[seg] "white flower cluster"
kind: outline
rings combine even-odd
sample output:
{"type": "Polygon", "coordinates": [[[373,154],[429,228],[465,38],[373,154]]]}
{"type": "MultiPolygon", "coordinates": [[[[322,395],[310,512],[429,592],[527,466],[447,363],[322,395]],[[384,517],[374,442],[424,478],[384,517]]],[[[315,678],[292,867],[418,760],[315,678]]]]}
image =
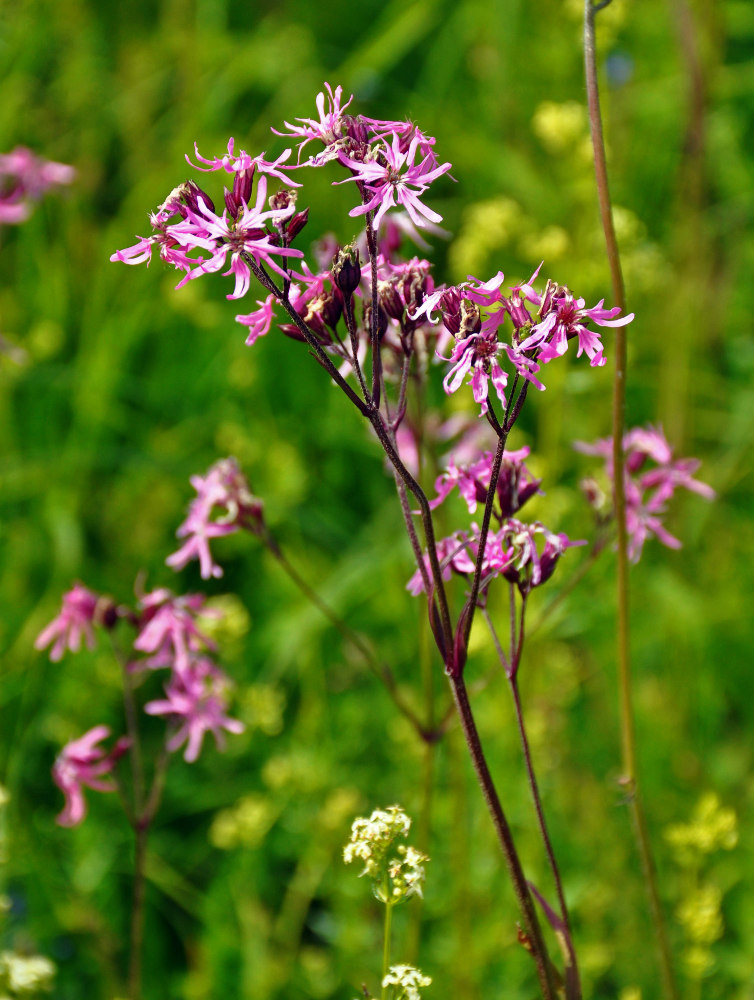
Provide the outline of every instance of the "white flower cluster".
{"type": "Polygon", "coordinates": [[[398,806],[392,806],[385,810],[375,810],[369,818],[358,817],[352,825],[350,840],[344,849],[344,862],[350,863],[358,859],[365,864],[360,876],[366,875],[372,880],[374,894],[383,902],[393,904],[403,901],[413,895],[421,896],[424,877],[424,863],[428,860],[427,856],[413,847],[401,844],[394,849],[397,856],[392,856],[395,839],[407,837],[412,821],[398,806]]]}
{"type": "Polygon", "coordinates": [[[432,981],[430,977],[424,975],[417,969],[409,965],[397,965],[391,967],[388,973],[383,979],[382,984],[383,988],[390,986],[398,987],[398,991],[394,993],[394,1000],[421,1000],[419,989],[430,985],[432,981]]]}
{"type": "MultiPolygon", "coordinates": [[[[56,970],[54,963],[45,957],[38,955],[25,956],[11,951],[0,952],[0,990],[8,990],[13,997],[27,997],[42,991],[49,991],[52,987],[52,983],[56,970]]],[[[4,994],[1,1000],[6,1000],[4,994]]]]}
{"type": "Polygon", "coordinates": [[[397,852],[400,857],[392,859],[387,867],[391,882],[393,900],[406,899],[413,895],[422,896],[422,887],[425,875],[423,864],[429,859],[424,853],[410,846],[398,845],[397,852]]]}
{"type": "Polygon", "coordinates": [[[384,810],[375,810],[369,818],[359,817],[352,824],[350,840],[344,849],[344,862],[350,863],[357,859],[363,861],[365,866],[360,875],[366,874],[373,878],[381,878],[385,857],[395,839],[400,836],[406,837],[411,827],[411,819],[397,806],[391,806],[384,810]]]}

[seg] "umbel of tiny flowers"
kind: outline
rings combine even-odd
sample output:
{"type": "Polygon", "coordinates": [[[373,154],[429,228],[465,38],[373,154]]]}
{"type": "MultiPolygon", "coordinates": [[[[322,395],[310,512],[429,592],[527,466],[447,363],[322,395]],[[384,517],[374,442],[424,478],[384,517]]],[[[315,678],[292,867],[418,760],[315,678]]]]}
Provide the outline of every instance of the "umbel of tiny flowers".
{"type": "MultiPolygon", "coordinates": [[[[633,563],[640,559],[644,544],[650,537],[655,537],[663,544],[676,550],[683,544],[664,527],[662,519],[677,488],[683,488],[696,493],[710,501],[716,497],[714,489],[692,476],[702,463],[694,458],[674,459],[672,449],[661,429],[650,426],[632,428],[624,436],[625,469],[626,525],[629,538],[629,557],[633,563]]],[[[605,475],[612,484],[613,464],[612,443],[611,439],[601,439],[591,444],[576,442],[573,447],[581,453],[603,457],[605,475]]],[[[584,486],[585,496],[601,516],[603,506],[599,494],[588,479],[584,486]]]]}
{"type": "Polygon", "coordinates": [[[344,863],[363,862],[364,866],[359,876],[368,876],[375,896],[381,901],[390,905],[402,902],[414,895],[421,896],[425,873],[424,865],[428,859],[426,855],[412,847],[398,842],[408,836],[412,821],[399,806],[391,806],[384,810],[375,810],[368,818],[360,817],[353,822],[349,841],[343,851],[344,863]]]}
{"type": "Polygon", "coordinates": [[[390,967],[388,974],[382,979],[382,987],[393,987],[392,1000],[421,1000],[420,989],[430,986],[432,982],[431,977],[423,975],[419,969],[409,965],[395,965],[390,967]]]}

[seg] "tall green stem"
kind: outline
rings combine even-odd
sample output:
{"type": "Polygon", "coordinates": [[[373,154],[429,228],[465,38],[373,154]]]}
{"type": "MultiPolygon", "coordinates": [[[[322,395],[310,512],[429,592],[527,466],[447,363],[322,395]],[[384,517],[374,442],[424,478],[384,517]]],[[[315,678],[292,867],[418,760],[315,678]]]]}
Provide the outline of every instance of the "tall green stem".
{"type": "MultiPolygon", "coordinates": [[[[623,778],[632,812],[637,843],[648,892],[666,997],[678,1000],[666,925],[661,905],[645,815],[639,792],[634,717],[632,697],[629,626],[629,570],[623,447],[626,401],[627,339],[625,326],[615,328],[615,362],[613,400],[613,475],[614,501],[617,531],[617,561],[618,593],[617,650],[619,674],[620,714],[623,778]]],[[[607,0],[595,4],[590,0],[585,0],[584,39],[585,69],[590,124],[600,213],[611,277],[615,305],[626,311],[625,290],[611,207],[596,67],[595,15],[611,2],[607,0]]]]}
{"type": "Polygon", "coordinates": [[[386,1000],[388,988],[383,982],[388,974],[390,967],[391,937],[392,912],[393,906],[392,902],[388,900],[385,904],[384,939],[383,942],[383,957],[381,987],[381,996],[382,1000],[386,1000]]]}

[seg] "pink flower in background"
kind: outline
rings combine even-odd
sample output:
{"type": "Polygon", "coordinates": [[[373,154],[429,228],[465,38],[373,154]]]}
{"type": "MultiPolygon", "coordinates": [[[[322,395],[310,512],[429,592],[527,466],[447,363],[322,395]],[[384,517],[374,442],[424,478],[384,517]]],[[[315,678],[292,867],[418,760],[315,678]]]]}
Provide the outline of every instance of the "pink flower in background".
{"type": "MultiPolygon", "coordinates": [[[[682,543],[665,528],[662,521],[668,503],[679,486],[712,501],[716,495],[712,487],[692,477],[702,463],[694,458],[672,459],[672,449],[660,428],[635,427],[625,434],[623,442],[625,458],[626,525],[629,537],[629,557],[633,563],[639,560],[646,540],[654,536],[663,544],[672,548],[680,548],[682,543]]],[[[576,442],[573,446],[581,453],[603,457],[605,463],[605,471],[608,479],[613,480],[612,440],[606,437],[591,444],[576,442]]]]}
{"type": "Polygon", "coordinates": [[[215,644],[200,631],[196,623],[196,617],[204,607],[205,599],[203,595],[197,594],[175,597],[167,588],[161,588],[141,598],[142,622],[139,634],[134,643],[134,649],[151,655],[146,659],[131,665],[132,670],[144,666],[154,669],[168,667],[178,674],[187,670],[193,656],[206,649],[215,650],[215,644]]]}
{"type": "Polygon", "coordinates": [[[83,792],[85,787],[99,791],[114,791],[116,786],[113,781],[106,779],[112,772],[116,761],[129,749],[130,741],[126,738],[121,738],[115,744],[112,750],[108,751],[97,745],[110,736],[110,728],[104,725],[98,725],[76,740],[70,742],[61,750],[52,769],[53,779],[65,796],[65,807],[56,819],[59,824],[65,826],[74,826],[82,821],[86,813],[86,804],[83,792]]]}
{"type": "Polygon", "coordinates": [[[183,568],[190,560],[199,559],[202,578],[219,577],[223,574],[222,568],[214,562],[209,547],[210,539],[230,534],[242,529],[258,533],[263,526],[263,502],[253,495],[234,457],[217,461],[204,476],[192,476],[190,481],[198,496],[191,502],[188,515],[177,531],[178,537],[187,537],[185,544],[175,553],[167,558],[166,563],[176,570],[183,568]]]}
{"type": "Polygon", "coordinates": [[[165,687],[166,699],[148,702],[144,711],[151,715],[165,716],[178,727],[167,743],[168,751],[173,752],[186,743],[184,758],[187,762],[194,762],[201,751],[204,735],[211,731],[219,748],[224,745],[223,730],[237,734],[243,732],[244,726],[240,721],[229,717],[226,713],[227,705],[226,690],[227,680],[220,670],[210,661],[204,658],[195,658],[182,673],[173,673],[165,687]]]}
{"type": "Polygon", "coordinates": [[[90,649],[94,648],[95,642],[93,627],[100,597],[77,582],[71,590],[63,595],[61,611],[39,635],[35,642],[35,648],[41,650],[53,643],[49,658],[55,662],[61,659],[66,648],[75,653],[80,649],[83,638],[90,649]]]}
{"type": "Polygon", "coordinates": [[[19,146],[9,153],[0,155],[0,224],[18,224],[24,222],[30,215],[33,202],[39,200],[48,189],[71,183],[75,177],[76,170],[71,166],[37,157],[29,148],[19,146]]]}

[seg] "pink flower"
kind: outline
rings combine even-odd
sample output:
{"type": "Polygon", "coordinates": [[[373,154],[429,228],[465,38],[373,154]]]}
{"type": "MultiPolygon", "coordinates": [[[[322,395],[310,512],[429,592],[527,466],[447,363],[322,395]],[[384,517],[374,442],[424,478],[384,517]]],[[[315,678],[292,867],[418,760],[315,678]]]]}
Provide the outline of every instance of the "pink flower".
{"type": "Polygon", "coordinates": [[[539,521],[524,523],[514,518],[508,518],[497,532],[490,532],[488,537],[481,579],[490,579],[499,574],[517,585],[522,594],[545,583],[552,575],[559,558],[569,548],[586,544],[584,540],[572,541],[563,533],[554,533],[539,521]],[[544,543],[540,552],[539,543],[544,543]]]}
{"type": "Polygon", "coordinates": [[[66,649],[76,653],[80,648],[83,637],[89,649],[94,648],[95,640],[92,626],[95,620],[100,597],[77,582],[71,590],[63,595],[61,611],[45,629],[40,633],[35,642],[35,648],[41,650],[53,643],[49,658],[56,663],[61,659],[66,649]]]}
{"type": "Polygon", "coordinates": [[[26,220],[31,212],[32,202],[38,200],[49,188],[72,183],[76,172],[72,166],[37,157],[29,148],[18,146],[10,153],[0,155],[0,223],[9,224],[18,224],[26,220]]]}
{"type": "Polygon", "coordinates": [[[585,324],[590,321],[602,327],[613,327],[624,326],[634,319],[633,313],[617,318],[620,308],[604,309],[602,299],[596,306],[586,309],[584,299],[575,297],[568,289],[548,281],[544,296],[537,295],[529,285],[526,289],[526,298],[539,307],[540,322],[533,326],[530,333],[518,346],[518,350],[522,353],[536,349],[536,362],[543,364],[566,353],[569,340],[576,338],[578,346],[577,357],[584,353],[589,357],[591,366],[603,366],[605,362],[599,333],[588,328],[585,324]]]}
{"type": "Polygon", "coordinates": [[[265,227],[266,222],[283,220],[292,214],[293,208],[278,210],[264,210],[267,192],[267,180],[262,176],[258,182],[256,203],[252,208],[244,203],[238,217],[231,216],[226,207],[221,217],[216,214],[206,200],[199,198],[195,209],[186,206],[186,220],[168,227],[167,233],[178,244],[187,250],[198,249],[209,250],[211,257],[200,262],[181,282],[220,270],[226,263],[227,254],[231,255],[230,269],[225,274],[234,274],[236,281],[234,292],[226,297],[233,299],[242,297],[249,289],[250,269],[243,256],[248,254],[259,264],[263,262],[285,277],[286,273],[270,255],[304,257],[300,250],[275,245],[265,227]]]}
{"type": "Polygon", "coordinates": [[[219,158],[207,159],[199,154],[197,144],[194,145],[196,158],[207,166],[192,163],[187,154],[186,159],[190,166],[204,172],[210,172],[222,169],[229,174],[257,170],[261,173],[273,176],[290,186],[298,187],[302,185],[291,180],[282,170],[294,168],[283,166],[293,152],[289,147],[273,161],[266,161],[263,153],[253,157],[243,149],[236,155],[234,151],[234,140],[231,136],[228,142],[226,154],[219,158]]]}
{"type": "Polygon", "coordinates": [[[326,92],[320,92],[317,97],[316,105],[320,120],[308,118],[296,118],[303,125],[294,125],[284,122],[288,132],[282,132],[272,129],[275,134],[282,136],[297,136],[304,140],[298,145],[299,161],[303,148],[311,141],[318,138],[326,147],[336,142],[345,134],[346,126],[344,120],[344,113],[353,100],[353,94],[345,104],[341,104],[343,89],[340,85],[333,91],[329,83],[325,83],[326,92]]]}
{"type": "MultiPolygon", "coordinates": [[[[663,545],[678,549],[682,543],[664,527],[662,520],[667,504],[677,488],[682,487],[713,501],[716,495],[712,487],[692,477],[701,463],[696,458],[672,459],[672,450],[661,429],[649,427],[635,427],[626,433],[623,442],[625,461],[626,524],[629,537],[629,557],[633,563],[639,561],[646,539],[656,536],[663,545]]],[[[582,453],[600,456],[604,459],[606,475],[612,482],[613,476],[612,440],[606,437],[591,444],[576,442],[573,446],[582,453]]]]}
{"type": "MultiPolygon", "coordinates": [[[[438,496],[430,502],[431,509],[438,507],[456,487],[466,502],[470,514],[476,513],[477,503],[485,503],[491,480],[494,455],[493,451],[486,451],[475,462],[457,465],[452,460],[447,469],[434,483],[438,496]]],[[[524,463],[531,450],[526,446],[518,450],[504,452],[496,489],[499,510],[495,511],[497,517],[509,518],[519,510],[531,496],[540,492],[541,480],[534,479],[524,463]]]]}
{"type": "Polygon", "coordinates": [[[142,618],[140,630],[133,647],[140,652],[151,654],[146,660],[131,665],[131,669],[138,669],[141,665],[154,669],[168,667],[178,674],[187,670],[193,656],[207,649],[215,650],[215,644],[198,629],[195,619],[204,606],[205,598],[199,594],[176,597],[167,589],[161,588],[141,598],[142,618]]]}
{"type": "MultiPolygon", "coordinates": [[[[474,571],[474,563],[468,553],[469,541],[468,536],[462,532],[458,532],[451,536],[438,540],[436,544],[437,555],[441,571],[442,579],[446,581],[450,579],[453,571],[464,576],[474,571]]],[[[406,588],[414,597],[425,591],[421,572],[418,568],[407,584],[406,588]]],[[[431,581],[432,576],[429,555],[425,554],[423,558],[426,571],[431,581]]]]}
{"type": "Polygon", "coordinates": [[[230,534],[242,528],[258,534],[263,524],[262,501],[254,496],[235,459],[227,458],[217,462],[210,468],[205,477],[193,476],[190,481],[198,495],[190,504],[188,517],[177,530],[178,538],[188,537],[186,543],[175,553],[166,559],[166,563],[177,571],[193,559],[199,559],[201,576],[205,579],[222,576],[223,569],[214,562],[209,547],[210,539],[230,534]]]}
{"type": "Polygon", "coordinates": [[[85,818],[86,804],[83,792],[85,787],[100,791],[114,791],[116,785],[105,777],[112,773],[115,763],[129,749],[130,741],[126,738],[120,738],[109,752],[95,745],[110,736],[110,729],[103,724],[93,728],[81,737],[66,744],[58,756],[52,769],[53,779],[65,796],[65,807],[56,819],[59,824],[65,826],[75,826],[85,818]]]}
{"type": "Polygon", "coordinates": [[[378,228],[385,213],[399,204],[406,210],[413,223],[420,228],[426,227],[427,221],[438,224],[443,218],[422,203],[419,196],[426,191],[430,183],[450,169],[451,163],[436,165],[434,154],[426,153],[418,164],[414,162],[423,137],[416,135],[404,151],[400,135],[394,134],[390,145],[386,142],[371,151],[363,161],[354,159],[342,151],[339,155],[339,160],[354,172],[354,176],[338,183],[357,180],[363,184],[369,199],[365,204],[356,207],[348,214],[355,216],[375,211],[374,226],[378,228]]]}
{"type": "Polygon", "coordinates": [[[144,709],[148,714],[165,716],[177,726],[177,731],[168,739],[167,748],[172,753],[186,742],[184,758],[187,762],[193,762],[199,757],[205,733],[212,732],[219,747],[224,745],[223,730],[233,733],[241,733],[245,728],[240,721],[227,716],[226,679],[216,666],[204,658],[193,660],[181,674],[173,673],[165,687],[166,699],[148,702],[144,709]]]}
{"type": "Polygon", "coordinates": [[[250,329],[245,342],[249,346],[254,344],[258,338],[269,333],[274,317],[274,304],[276,300],[274,294],[270,293],[264,302],[257,300],[257,304],[261,308],[248,314],[235,316],[236,321],[250,329]]]}

